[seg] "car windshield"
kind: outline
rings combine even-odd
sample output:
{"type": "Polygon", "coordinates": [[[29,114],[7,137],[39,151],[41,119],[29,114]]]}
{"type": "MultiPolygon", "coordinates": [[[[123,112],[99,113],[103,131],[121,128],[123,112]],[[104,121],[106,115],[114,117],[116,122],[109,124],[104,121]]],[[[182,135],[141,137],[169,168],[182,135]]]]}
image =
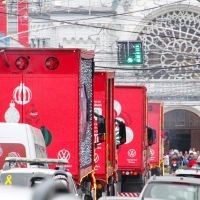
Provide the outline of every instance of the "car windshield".
{"type": "Polygon", "coordinates": [[[151,198],[169,200],[197,200],[198,192],[198,188],[196,185],[173,183],[149,183],[144,192],[143,195],[144,198],[151,198]]]}

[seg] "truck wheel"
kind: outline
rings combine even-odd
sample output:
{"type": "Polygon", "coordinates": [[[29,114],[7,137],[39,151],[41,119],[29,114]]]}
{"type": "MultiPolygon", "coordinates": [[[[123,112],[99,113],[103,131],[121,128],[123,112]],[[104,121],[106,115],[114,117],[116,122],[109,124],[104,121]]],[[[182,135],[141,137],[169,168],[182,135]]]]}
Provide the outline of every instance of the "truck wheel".
{"type": "Polygon", "coordinates": [[[114,183],[111,183],[109,186],[110,197],[111,196],[115,196],[115,188],[114,183]]]}
{"type": "Polygon", "coordinates": [[[103,193],[102,189],[97,189],[96,192],[96,199],[100,199],[98,198],[102,197],[102,191],[103,193]]]}
{"type": "Polygon", "coordinates": [[[107,187],[107,196],[115,196],[115,186],[113,178],[111,178],[108,186],[107,187]]]}

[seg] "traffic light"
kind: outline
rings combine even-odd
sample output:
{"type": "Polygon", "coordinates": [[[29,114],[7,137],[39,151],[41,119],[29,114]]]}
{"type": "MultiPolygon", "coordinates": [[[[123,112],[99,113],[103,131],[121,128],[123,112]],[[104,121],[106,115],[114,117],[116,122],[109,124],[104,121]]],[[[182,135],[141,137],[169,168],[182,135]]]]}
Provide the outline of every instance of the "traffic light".
{"type": "Polygon", "coordinates": [[[118,63],[121,64],[126,64],[131,65],[142,64],[143,62],[142,44],[142,42],[136,41],[124,41],[122,42],[118,42],[118,63]]]}
{"type": "Polygon", "coordinates": [[[134,58],[132,56],[128,56],[127,59],[127,63],[129,64],[133,64],[134,62],[134,58]]]}

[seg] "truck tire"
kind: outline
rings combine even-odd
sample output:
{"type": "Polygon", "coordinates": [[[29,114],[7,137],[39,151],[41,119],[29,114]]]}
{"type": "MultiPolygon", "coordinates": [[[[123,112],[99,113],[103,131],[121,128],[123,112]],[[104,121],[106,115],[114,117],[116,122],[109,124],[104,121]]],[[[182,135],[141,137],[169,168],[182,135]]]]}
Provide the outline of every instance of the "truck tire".
{"type": "Polygon", "coordinates": [[[115,186],[113,177],[111,177],[109,181],[109,184],[107,186],[107,196],[115,196],[115,186]]]}
{"type": "Polygon", "coordinates": [[[97,189],[96,192],[96,199],[98,199],[103,196],[102,195],[103,190],[101,189],[97,189]]]}
{"type": "Polygon", "coordinates": [[[108,196],[115,196],[115,189],[114,182],[110,184],[109,187],[109,191],[110,195],[108,196]]]}

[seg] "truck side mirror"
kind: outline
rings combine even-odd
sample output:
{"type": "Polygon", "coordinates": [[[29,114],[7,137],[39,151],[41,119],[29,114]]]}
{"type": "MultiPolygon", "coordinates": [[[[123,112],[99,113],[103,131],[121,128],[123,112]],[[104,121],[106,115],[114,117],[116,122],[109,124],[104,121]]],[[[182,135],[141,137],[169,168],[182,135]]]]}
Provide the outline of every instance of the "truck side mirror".
{"type": "Polygon", "coordinates": [[[150,146],[156,143],[156,130],[150,127],[147,127],[148,141],[148,145],[150,146]]]}
{"type": "Polygon", "coordinates": [[[95,117],[97,117],[98,131],[98,136],[99,142],[97,143],[101,143],[105,141],[105,138],[104,138],[106,131],[106,125],[105,118],[101,115],[97,114],[99,113],[94,112],[95,117]]]}
{"type": "Polygon", "coordinates": [[[125,143],[126,143],[126,130],[125,123],[117,119],[115,119],[116,125],[115,131],[116,137],[116,144],[118,148],[119,146],[120,145],[121,145],[125,143]]]}

